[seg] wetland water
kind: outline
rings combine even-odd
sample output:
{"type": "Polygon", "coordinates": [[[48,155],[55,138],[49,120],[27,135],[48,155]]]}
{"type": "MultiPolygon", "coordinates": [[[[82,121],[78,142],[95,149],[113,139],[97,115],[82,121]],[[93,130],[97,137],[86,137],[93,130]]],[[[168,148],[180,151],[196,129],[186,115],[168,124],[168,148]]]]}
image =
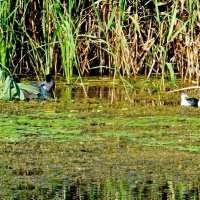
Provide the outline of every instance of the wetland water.
{"type": "Polygon", "coordinates": [[[129,97],[123,89],[118,88],[113,90],[108,87],[96,87],[92,86],[85,89],[68,87],[63,92],[57,91],[58,101],[36,102],[1,102],[0,121],[0,171],[1,175],[0,186],[0,199],[123,199],[200,199],[200,193],[200,123],[199,119],[200,109],[196,108],[183,108],[179,106],[180,100],[180,94],[170,94],[161,96],[157,94],[140,93],[135,91],[128,91],[129,97]]]}

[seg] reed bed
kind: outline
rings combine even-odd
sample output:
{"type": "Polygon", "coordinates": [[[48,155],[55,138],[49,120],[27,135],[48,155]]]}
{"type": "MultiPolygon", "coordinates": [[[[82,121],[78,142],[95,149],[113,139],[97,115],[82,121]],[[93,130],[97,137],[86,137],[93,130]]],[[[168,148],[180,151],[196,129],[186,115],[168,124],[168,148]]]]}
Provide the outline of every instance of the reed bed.
{"type": "Polygon", "coordinates": [[[166,77],[170,77],[172,82],[175,83],[175,76],[179,76],[184,79],[195,80],[199,85],[200,33],[200,4],[198,0],[163,1],[153,0],[148,1],[140,0],[136,0],[132,1],[128,0],[76,0],[46,0],[42,1],[36,0],[21,0],[13,1],[9,0],[7,1],[0,1],[0,63],[1,67],[9,68],[12,74],[18,74],[29,73],[42,74],[51,73],[63,75],[68,83],[70,83],[74,75],[82,76],[89,75],[106,75],[114,77],[136,77],[140,75],[145,75],[148,79],[153,75],[158,75],[161,79],[161,86],[164,86],[164,81],[166,77]]]}

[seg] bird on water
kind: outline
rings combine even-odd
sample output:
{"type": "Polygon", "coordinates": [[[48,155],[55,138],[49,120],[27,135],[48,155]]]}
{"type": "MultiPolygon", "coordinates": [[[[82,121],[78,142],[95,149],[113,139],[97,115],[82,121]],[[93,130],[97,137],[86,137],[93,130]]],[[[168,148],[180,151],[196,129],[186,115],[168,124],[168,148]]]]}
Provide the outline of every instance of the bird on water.
{"type": "Polygon", "coordinates": [[[33,82],[30,86],[34,87],[30,90],[30,88],[23,88],[22,90],[24,94],[25,98],[26,99],[30,100],[39,99],[46,100],[44,99],[54,98],[55,81],[54,80],[50,74],[48,74],[46,75],[46,79],[45,81],[41,81],[34,83],[33,82]]]}
{"type": "Polygon", "coordinates": [[[42,99],[53,98],[54,96],[53,91],[54,93],[55,86],[55,82],[51,75],[52,74],[48,74],[46,75],[46,79],[45,81],[41,81],[31,84],[34,86],[39,88],[40,92],[40,96],[42,99]]]}
{"type": "Polygon", "coordinates": [[[39,88],[43,85],[47,86],[46,87],[45,90],[48,92],[52,92],[54,90],[55,86],[55,82],[51,75],[52,74],[47,74],[46,76],[46,80],[45,81],[41,81],[31,84],[34,86],[38,87],[39,88]]]}
{"type": "Polygon", "coordinates": [[[196,107],[200,107],[200,100],[196,98],[189,98],[187,94],[183,93],[181,95],[181,106],[189,106],[196,107]]]}

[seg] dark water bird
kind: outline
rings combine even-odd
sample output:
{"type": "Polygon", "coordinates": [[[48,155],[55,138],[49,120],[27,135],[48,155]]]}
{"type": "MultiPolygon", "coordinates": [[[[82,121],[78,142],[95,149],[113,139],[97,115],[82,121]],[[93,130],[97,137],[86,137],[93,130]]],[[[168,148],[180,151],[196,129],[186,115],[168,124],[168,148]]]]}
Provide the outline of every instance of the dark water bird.
{"type": "Polygon", "coordinates": [[[35,83],[29,84],[23,85],[25,84],[20,85],[20,86],[22,90],[26,100],[33,100],[37,99],[46,100],[44,99],[54,98],[54,94],[55,82],[51,75],[49,74],[47,75],[46,76],[46,80],[44,81],[40,81],[35,83]]]}
{"type": "Polygon", "coordinates": [[[52,92],[54,90],[55,86],[55,82],[52,76],[50,75],[52,74],[47,74],[46,76],[46,80],[45,81],[41,81],[31,84],[34,86],[38,87],[39,88],[43,85],[44,86],[45,84],[46,88],[42,88],[46,90],[46,92],[52,92]]]}
{"type": "Polygon", "coordinates": [[[196,107],[200,107],[200,100],[196,98],[189,98],[187,94],[183,93],[181,95],[181,106],[189,106],[196,107]]]}
{"type": "Polygon", "coordinates": [[[54,96],[55,82],[52,76],[50,75],[52,74],[48,74],[46,75],[46,79],[45,81],[41,81],[31,84],[34,86],[38,88],[39,88],[40,93],[40,97],[43,99],[54,98],[54,96]]]}
{"type": "Polygon", "coordinates": [[[39,87],[40,95],[40,99],[45,99],[54,98],[54,93],[53,89],[49,91],[46,85],[44,84],[43,84],[39,87]]]}

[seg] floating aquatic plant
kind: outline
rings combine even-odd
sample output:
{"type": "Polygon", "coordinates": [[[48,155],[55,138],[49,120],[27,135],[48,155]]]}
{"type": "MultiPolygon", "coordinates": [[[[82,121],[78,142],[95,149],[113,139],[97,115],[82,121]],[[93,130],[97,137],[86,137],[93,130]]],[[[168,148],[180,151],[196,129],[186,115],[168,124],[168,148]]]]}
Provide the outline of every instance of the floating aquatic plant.
{"type": "Polygon", "coordinates": [[[39,95],[40,93],[39,88],[33,86],[29,84],[21,83],[17,83],[13,78],[11,75],[7,75],[7,78],[6,75],[5,70],[1,70],[0,73],[0,99],[8,101],[15,100],[25,100],[26,98],[23,92],[23,90],[27,91],[27,92],[35,95],[39,95]]]}
{"type": "Polygon", "coordinates": [[[1,92],[0,99],[7,100],[11,100],[16,99],[25,100],[25,99],[24,95],[22,91],[19,87],[17,83],[14,81],[12,77],[8,76],[5,81],[6,82],[3,82],[0,86],[1,92]]]}

